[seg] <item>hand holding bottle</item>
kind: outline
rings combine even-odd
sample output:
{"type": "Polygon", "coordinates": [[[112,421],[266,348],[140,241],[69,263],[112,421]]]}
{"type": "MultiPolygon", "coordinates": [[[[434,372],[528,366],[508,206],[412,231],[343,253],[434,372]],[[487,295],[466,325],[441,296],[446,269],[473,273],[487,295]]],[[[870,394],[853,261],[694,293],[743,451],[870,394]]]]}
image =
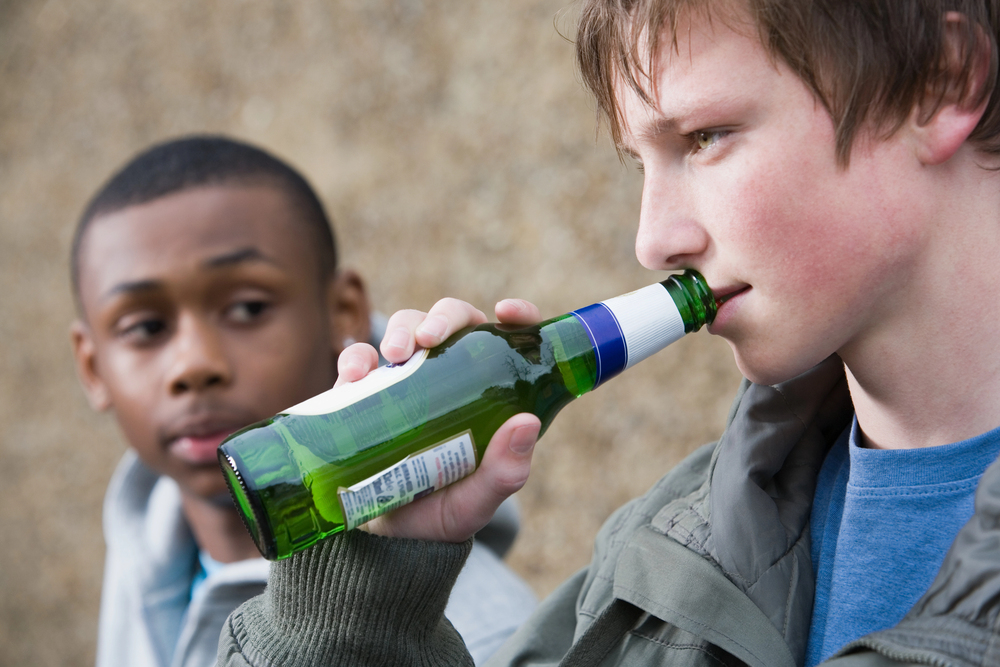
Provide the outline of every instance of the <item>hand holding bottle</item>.
{"type": "MultiPolygon", "coordinates": [[[[491,439],[480,465],[473,474],[437,492],[369,522],[364,528],[370,532],[387,536],[455,542],[466,540],[487,524],[501,503],[524,485],[528,477],[532,453],[542,423],[534,414],[522,413],[507,420],[491,439]]],[[[486,316],[469,304],[455,299],[442,299],[426,313],[414,310],[399,311],[390,318],[381,347],[382,355],[392,363],[402,363],[411,357],[416,347],[433,348],[461,329],[487,322],[486,316]]],[[[363,378],[378,365],[378,354],[371,345],[358,343],[345,349],[338,360],[339,376],[337,386],[363,378]]],[[[541,321],[537,307],[526,301],[510,299],[497,303],[496,318],[506,324],[529,325],[541,321]]]]}
{"type": "Polygon", "coordinates": [[[563,407],[664,347],[711,322],[717,311],[716,299],[701,274],[690,270],[657,283],[538,323],[538,309],[524,301],[508,300],[497,305],[498,324],[489,324],[481,311],[454,299],[442,300],[427,313],[403,310],[392,317],[382,350],[393,366],[376,369],[378,355],[371,346],[353,345],[340,356],[340,385],[233,434],[219,446],[219,462],[254,541],[266,558],[282,559],[333,534],[360,526],[423,497],[427,499],[370,525],[369,530],[385,535],[462,542],[485,525],[501,502],[526,482],[534,442],[563,407]]]}

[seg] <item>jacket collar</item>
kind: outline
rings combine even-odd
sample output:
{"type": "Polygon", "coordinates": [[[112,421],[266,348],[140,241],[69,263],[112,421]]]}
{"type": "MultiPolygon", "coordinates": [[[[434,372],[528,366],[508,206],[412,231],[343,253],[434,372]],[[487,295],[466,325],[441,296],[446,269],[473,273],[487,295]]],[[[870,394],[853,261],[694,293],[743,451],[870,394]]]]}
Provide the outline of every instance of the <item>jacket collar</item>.
{"type": "Polygon", "coordinates": [[[800,665],[805,652],[814,590],[808,523],[816,480],[826,452],[850,421],[853,411],[841,360],[833,357],[804,374],[780,385],[767,386],[743,383],[730,414],[730,424],[715,448],[706,479],[699,489],[662,507],[647,528],[636,531],[625,548],[615,574],[615,593],[656,616],[708,639],[751,665],[800,665]],[[678,567],[663,568],[665,561],[678,567]]]}

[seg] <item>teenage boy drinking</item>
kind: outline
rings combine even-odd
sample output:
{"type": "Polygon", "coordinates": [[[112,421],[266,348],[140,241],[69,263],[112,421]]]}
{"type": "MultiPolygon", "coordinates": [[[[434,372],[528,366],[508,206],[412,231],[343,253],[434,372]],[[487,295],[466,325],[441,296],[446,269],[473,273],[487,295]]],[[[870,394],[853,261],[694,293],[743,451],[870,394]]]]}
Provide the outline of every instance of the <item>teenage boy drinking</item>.
{"type": "MultiPolygon", "coordinates": [[[[695,3],[676,0],[586,0],[578,31],[578,61],[621,152],[637,160],[645,178],[636,249],[642,265],[655,270],[699,269],[724,302],[710,331],[730,342],[744,381],[720,441],[698,450],[649,491],[613,515],[598,537],[592,563],[553,594],[497,655],[493,664],[542,665],[891,665],[1000,665],[1000,372],[1000,107],[997,102],[999,6],[996,2],[747,0],[695,3]]],[[[305,642],[318,628],[362,623],[377,614],[374,604],[310,615],[310,601],[331,590],[376,602],[411,581],[427,597],[460,566],[471,535],[499,501],[525,483],[538,422],[520,414],[495,435],[478,472],[447,490],[372,523],[369,535],[356,531],[328,541],[274,569],[271,589],[233,614],[220,642],[220,664],[257,665],[278,654],[283,664],[461,664],[467,660],[459,638],[435,617],[407,633],[371,631],[362,647],[333,632],[322,645],[305,642]],[[379,572],[363,586],[345,587],[357,571],[379,572]],[[296,628],[279,638],[273,627],[296,628]]],[[[424,314],[406,310],[391,317],[381,350],[393,362],[485,317],[469,305],[448,299],[424,314]]],[[[376,364],[375,349],[357,345],[340,356],[341,382],[356,380],[376,364]]],[[[496,305],[501,322],[537,322],[534,306],[512,299],[496,305]]],[[[408,628],[402,613],[378,628],[408,628]]]]}
{"type": "MultiPolygon", "coordinates": [[[[80,379],[95,410],[112,410],[130,447],[111,480],[105,503],[104,528],[108,547],[102,598],[97,663],[99,667],[202,666],[213,662],[223,621],[239,604],[264,590],[269,563],[260,558],[234,507],[217,462],[217,445],[229,434],[330,388],[336,379],[336,359],[345,346],[358,340],[378,342],[384,321],[372,316],[361,277],[338,266],[333,233],[320,201],[303,177],[282,161],[258,148],[222,137],[190,137],[157,145],[130,160],[96,195],[81,218],[73,245],[72,274],[80,315],[72,327],[72,340],[80,379]]],[[[483,543],[460,578],[447,615],[484,660],[533,608],[531,591],[483,543]]]]}

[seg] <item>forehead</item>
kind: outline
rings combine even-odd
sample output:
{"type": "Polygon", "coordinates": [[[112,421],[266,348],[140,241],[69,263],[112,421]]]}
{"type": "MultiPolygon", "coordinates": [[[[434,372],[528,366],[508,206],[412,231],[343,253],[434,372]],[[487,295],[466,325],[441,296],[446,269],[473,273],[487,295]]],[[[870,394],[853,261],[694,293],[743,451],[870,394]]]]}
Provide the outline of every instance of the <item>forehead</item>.
{"type": "Polygon", "coordinates": [[[213,186],[186,190],[100,216],[91,221],[81,245],[79,258],[81,298],[86,302],[119,284],[147,280],[166,282],[184,279],[211,269],[211,259],[246,250],[254,249],[288,271],[310,271],[319,276],[318,262],[308,226],[298,219],[296,209],[280,189],[272,186],[213,186]]]}
{"type": "Polygon", "coordinates": [[[776,78],[795,77],[773,58],[761,43],[756,26],[740,13],[713,13],[688,11],[677,17],[677,25],[661,29],[655,53],[651,61],[652,77],[635,77],[650,101],[644,101],[620,76],[615,88],[619,104],[623,112],[625,149],[630,151],[633,135],[661,129],[674,129],[684,132],[707,128],[685,126],[686,121],[702,123],[701,117],[710,112],[723,113],[727,107],[746,104],[755,100],[764,101],[777,92],[772,88],[776,78]]]}

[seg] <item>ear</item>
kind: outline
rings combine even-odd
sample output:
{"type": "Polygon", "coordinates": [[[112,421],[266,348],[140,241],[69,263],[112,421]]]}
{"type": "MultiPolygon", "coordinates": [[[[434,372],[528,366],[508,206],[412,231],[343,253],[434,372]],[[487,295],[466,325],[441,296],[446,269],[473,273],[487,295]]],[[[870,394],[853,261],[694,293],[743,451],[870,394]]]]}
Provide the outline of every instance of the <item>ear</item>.
{"type": "Polygon", "coordinates": [[[90,331],[86,324],[80,320],[75,320],[71,326],[71,339],[78,377],[83,387],[92,409],[99,411],[105,411],[111,407],[111,400],[107,387],[101,378],[97,370],[97,361],[96,346],[90,331]]]}
{"type": "Polygon", "coordinates": [[[368,342],[370,337],[370,306],[364,282],[358,274],[351,270],[340,270],[331,279],[327,293],[327,306],[330,319],[331,343],[335,356],[339,355],[346,347],[354,342],[368,342]]]}
{"type": "Polygon", "coordinates": [[[908,121],[916,141],[916,157],[925,165],[941,164],[951,158],[965,142],[977,125],[985,110],[989,98],[982,93],[988,82],[991,57],[991,45],[977,25],[970,31],[967,17],[959,12],[947,12],[943,20],[944,41],[943,66],[944,74],[942,82],[927,91],[908,121]],[[965,66],[967,58],[971,66],[967,70],[965,66]]]}

